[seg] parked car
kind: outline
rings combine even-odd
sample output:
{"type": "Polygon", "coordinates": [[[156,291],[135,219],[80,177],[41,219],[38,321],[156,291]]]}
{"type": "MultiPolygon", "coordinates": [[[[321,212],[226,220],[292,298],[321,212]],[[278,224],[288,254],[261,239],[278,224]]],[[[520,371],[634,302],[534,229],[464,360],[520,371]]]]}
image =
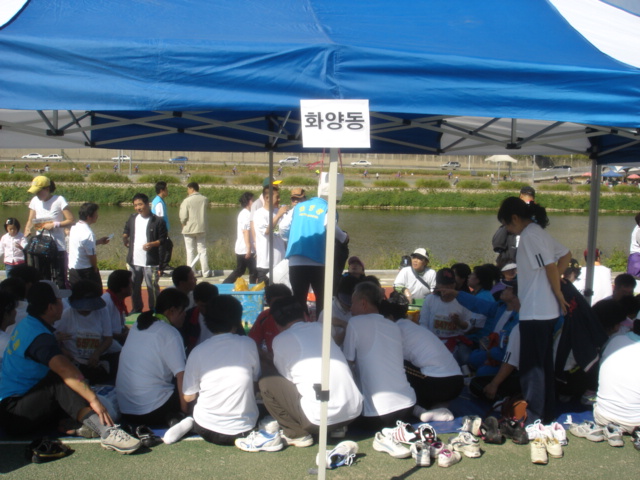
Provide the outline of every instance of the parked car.
{"type": "Polygon", "coordinates": [[[43,156],[41,154],[37,153],[30,153],[26,155],[24,155],[20,158],[25,159],[41,159],[43,156]]]}
{"type": "Polygon", "coordinates": [[[43,158],[43,159],[52,160],[61,160],[63,157],[61,155],[57,154],[51,154],[44,157],[43,158]]]}
{"type": "Polygon", "coordinates": [[[117,162],[118,161],[129,161],[132,159],[127,155],[122,155],[120,156],[112,157],[112,160],[117,162]]]}
{"type": "Polygon", "coordinates": [[[443,164],[441,165],[441,169],[444,170],[450,169],[455,170],[459,169],[461,165],[460,162],[454,161],[450,161],[443,164]]]}
{"type": "Polygon", "coordinates": [[[180,156],[172,158],[169,161],[169,163],[184,163],[188,162],[188,157],[184,156],[180,156]]]}
{"type": "Polygon", "coordinates": [[[371,166],[372,164],[370,161],[366,160],[362,159],[364,160],[359,160],[351,163],[350,165],[356,167],[364,167],[371,166]]]}
{"type": "Polygon", "coordinates": [[[278,164],[283,165],[290,165],[294,166],[298,165],[299,161],[299,157],[292,156],[284,159],[279,160],[278,164]]]}
{"type": "Polygon", "coordinates": [[[571,170],[571,166],[569,165],[557,165],[559,166],[555,166],[544,169],[546,171],[565,171],[570,172],[571,170]]]}

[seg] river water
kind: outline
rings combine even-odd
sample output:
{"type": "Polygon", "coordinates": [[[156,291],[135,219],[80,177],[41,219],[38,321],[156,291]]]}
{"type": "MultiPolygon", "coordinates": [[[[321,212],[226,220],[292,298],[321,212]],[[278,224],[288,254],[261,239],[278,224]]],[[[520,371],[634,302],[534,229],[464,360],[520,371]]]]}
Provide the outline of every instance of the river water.
{"type": "MultiPolygon", "coordinates": [[[[340,226],[349,233],[351,254],[360,256],[365,264],[380,256],[408,254],[418,247],[425,247],[439,263],[449,263],[454,260],[468,263],[472,265],[495,260],[495,255],[491,249],[491,239],[498,225],[494,212],[476,212],[408,210],[339,210],[340,226]]],[[[581,253],[587,246],[588,215],[550,213],[551,225],[547,228],[551,235],[571,250],[576,258],[582,260],[581,253]]],[[[134,208],[105,206],[99,209],[99,219],[93,228],[98,237],[113,233],[116,240],[109,245],[99,247],[99,258],[113,258],[121,260],[124,266],[126,250],[118,240],[122,232],[125,221],[134,208]]],[[[616,248],[628,252],[630,235],[635,223],[632,215],[604,215],[599,218],[598,239],[597,246],[606,253],[616,248]]],[[[240,208],[219,207],[208,210],[209,227],[208,242],[228,251],[231,257],[236,235],[236,217],[240,208]]],[[[18,218],[24,226],[28,215],[27,206],[0,206],[0,216],[3,220],[12,216],[18,218]]],[[[169,207],[171,228],[170,235],[179,249],[183,246],[180,230],[177,207],[169,207]]],[[[77,219],[78,206],[72,206],[72,210],[77,219]]]]}

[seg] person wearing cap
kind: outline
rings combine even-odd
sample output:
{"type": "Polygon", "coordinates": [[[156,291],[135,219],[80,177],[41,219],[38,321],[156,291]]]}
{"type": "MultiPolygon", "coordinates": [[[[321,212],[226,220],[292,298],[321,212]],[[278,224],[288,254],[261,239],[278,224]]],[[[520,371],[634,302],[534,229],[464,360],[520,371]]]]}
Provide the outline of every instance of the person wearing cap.
{"type": "MultiPolygon", "coordinates": [[[[500,268],[506,264],[515,263],[516,261],[516,254],[518,243],[518,235],[510,234],[502,224],[496,231],[492,239],[492,246],[495,253],[498,253],[495,263],[500,268]]],[[[535,203],[535,189],[530,186],[525,186],[521,188],[519,198],[528,204],[531,203],[535,203]]]]}
{"type": "Polygon", "coordinates": [[[406,296],[410,303],[416,303],[416,301],[421,301],[428,295],[434,291],[436,284],[436,272],[429,267],[429,257],[425,248],[417,248],[411,255],[411,265],[401,269],[394,282],[394,288],[402,293],[406,296]]]}
{"type": "MultiPolygon", "coordinates": [[[[274,364],[279,374],[262,378],[259,382],[260,391],[266,408],[282,428],[282,438],[289,446],[304,447],[311,446],[314,441],[312,435],[319,433],[321,414],[321,401],[318,399],[314,385],[321,383],[322,347],[322,327],[318,322],[304,322],[305,311],[303,307],[294,296],[288,296],[274,301],[271,310],[280,333],[273,341],[274,364]]],[[[329,352],[331,362],[330,395],[328,401],[328,415],[327,420],[329,432],[346,426],[360,415],[362,408],[362,397],[356,385],[344,355],[337,345],[331,340],[329,352]]]]}
{"type": "Polygon", "coordinates": [[[288,241],[292,221],[293,217],[293,212],[295,207],[298,203],[303,202],[307,200],[305,190],[299,187],[296,187],[291,190],[290,194],[290,198],[291,204],[290,208],[285,214],[281,220],[279,226],[279,233],[282,238],[286,241],[288,241]]]}
{"type": "Polygon", "coordinates": [[[86,280],[90,281],[102,286],[102,281],[97,262],[97,257],[96,246],[109,243],[109,238],[105,236],[99,239],[96,238],[91,226],[97,222],[99,205],[87,202],[82,205],[79,210],[79,216],[80,220],[71,228],[69,236],[69,283],[72,288],[76,284],[81,281],[86,280]]]}
{"type": "Polygon", "coordinates": [[[61,299],[69,296],[71,291],[61,290],[52,281],[40,281],[31,287],[28,294],[28,315],[16,328],[5,353],[0,384],[0,424],[8,433],[24,435],[37,431],[70,417],[100,436],[102,447],[122,453],[131,453],[140,447],[141,442],[115,426],[107,409],[96,394],[88,386],[81,372],[62,352],[55,337],[53,325],[60,318],[63,308],[61,299]]]}
{"type": "Polygon", "coordinates": [[[65,230],[71,227],[74,223],[74,217],[65,198],[59,195],[54,195],[56,184],[46,176],[37,176],[33,180],[28,192],[35,195],[29,203],[29,216],[24,231],[25,236],[29,236],[34,226],[38,231],[47,230],[55,239],[58,251],[58,257],[53,280],[55,281],[59,288],[65,288],[67,284],[67,265],[68,261],[65,237],[65,230]]]}
{"type": "Polygon", "coordinates": [[[468,356],[471,350],[472,342],[464,335],[474,327],[473,320],[473,314],[456,300],[454,292],[458,292],[455,288],[455,274],[451,268],[441,268],[436,275],[435,293],[426,297],[420,312],[419,323],[440,338],[454,355],[460,365],[466,365],[468,356]]]}
{"type": "Polygon", "coordinates": [[[410,422],[417,396],[405,376],[403,355],[402,334],[399,326],[382,316],[379,309],[384,296],[379,286],[372,282],[359,282],[352,296],[351,312],[353,316],[348,323],[343,349],[345,357],[356,373],[364,401],[362,417],[357,421],[362,427],[376,431],[386,427],[394,427],[397,421],[410,422]]]}
{"type": "MultiPolygon", "coordinates": [[[[612,278],[611,269],[601,264],[601,251],[597,248],[595,251],[593,284],[593,294],[590,300],[590,304],[594,305],[599,301],[612,295],[613,290],[612,285],[612,278]]],[[[585,284],[587,272],[587,266],[581,268],[578,278],[573,283],[576,288],[581,294],[585,295],[585,284]]],[[[584,258],[586,263],[588,251],[584,249],[584,258]]]]}
{"type": "Polygon", "coordinates": [[[207,217],[206,213],[209,203],[208,199],[199,193],[199,184],[196,182],[190,182],[187,186],[187,191],[188,195],[180,205],[179,216],[182,227],[182,233],[184,238],[187,258],[187,265],[192,266],[196,253],[200,256],[201,269],[203,277],[211,277],[212,273],[209,269],[207,250],[206,245],[207,217]]]}
{"type": "Polygon", "coordinates": [[[251,207],[254,202],[254,194],[250,192],[245,192],[239,197],[239,202],[242,208],[237,218],[237,234],[235,246],[236,264],[236,269],[221,283],[233,283],[244,274],[247,269],[249,270],[249,283],[255,284],[257,279],[255,248],[251,234],[251,207]]]}
{"type": "Polygon", "coordinates": [[[133,274],[132,313],[141,313],[143,308],[142,294],[141,290],[143,278],[147,287],[149,309],[153,309],[157,298],[160,292],[159,285],[159,272],[161,268],[160,246],[164,243],[167,237],[166,225],[162,218],[155,216],[151,211],[148,197],[142,193],[136,193],[133,198],[133,205],[136,212],[130,216],[125,225],[122,238],[124,246],[128,248],[127,262],[133,274]]]}
{"type": "Polygon", "coordinates": [[[365,269],[365,265],[359,257],[355,256],[351,256],[348,260],[347,265],[348,263],[348,269],[346,275],[350,276],[356,279],[361,279],[366,276],[365,269]]]}
{"type": "Polygon", "coordinates": [[[280,180],[275,180],[274,178],[266,177],[262,183],[262,192],[258,199],[254,199],[250,209],[250,216],[251,238],[255,246],[256,235],[254,223],[254,217],[255,213],[261,209],[264,205],[264,196],[265,192],[269,192],[270,188],[275,191],[279,191],[279,185],[283,182],[280,180]]]}
{"type": "Polygon", "coordinates": [[[114,379],[116,371],[112,371],[110,363],[103,356],[112,345],[113,337],[113,329],[105,308],[106,304],[102,297],[102,287],[88,279],[75,284],[69,299],[69,308],[65,309],[59,321],[55,322],[56,335],[61,344],[62,351],[77,365],[79,369],[91,384],[102,384],[114,379]]]}

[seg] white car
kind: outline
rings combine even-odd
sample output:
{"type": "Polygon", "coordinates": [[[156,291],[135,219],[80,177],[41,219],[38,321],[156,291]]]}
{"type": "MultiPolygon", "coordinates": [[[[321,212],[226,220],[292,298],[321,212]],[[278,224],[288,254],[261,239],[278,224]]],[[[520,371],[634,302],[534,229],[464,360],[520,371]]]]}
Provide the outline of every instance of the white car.
{"type": "Polygon", "coordinates": [[[20,158],[25,159],[40,159],[44,157],[41,154],[37,153],[30,153],[26,155],[24,155],[20,158]]]}
{"type": "Polygon", "coordinates": [[[299,157],[295,157],[291,156],[293,157],[288,157],[284,159],[279,160],[278,164],[283,165],[290,165],[294,166],[298,165],[299,161],[299,157]]]}
{"type": "Polygon", "coordinates": [[[455,170],[459,169],[461,165],[459,162],[455,161],[450,161],[446,163],[441,165],[441,169],[443,170],[450,169],[455,170]]]}
{"type": "Polygon", "coordinates": [[[370,161],[366,160],[357,160],[359,161],[351,162],[350,164],[351,166],[358,167],[367,167],[372,165],[370,161]]]}
{"type": "Polygon", "coordinates": [[[129,156],[125,155],[121,155],[123,156],[112,157],[112,160],[115,161],[127,161],[131,160],[129,156]]]}
{"type": "Polygon", "coordinates": [[[57,154],[51,154],[44,157],[43,158],[43,159],[54,160],[61,160],[63,157],[61,155],[57,154]]]}

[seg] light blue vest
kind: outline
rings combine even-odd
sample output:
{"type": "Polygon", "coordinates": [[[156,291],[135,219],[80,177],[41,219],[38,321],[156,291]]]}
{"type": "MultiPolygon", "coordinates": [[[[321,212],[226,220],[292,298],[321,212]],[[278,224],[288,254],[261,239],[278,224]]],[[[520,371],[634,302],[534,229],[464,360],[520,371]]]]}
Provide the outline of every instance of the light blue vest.
{"type": "Polygon", "coordinates": [[[167,232],[169,232],[170,228],[170,226],[168,216],[168,212],[166,204],[163,199],[159,196],[157,195],[152,201],[151,209],[153,214],[155,214],[155,208],[158,203],[162,203],[163,207],[164,216],[162,217],[165,222],[167,228],[167,232]]]}
{"type": "Polygon", "coordinates": [[[286,258],[296,255],[301,255],[324,265],[325,259],[326,229],[325,224],[325,220],[328,207],[327,201],[318,197],[314,197],[304,202],[297,204],[294,209],[292,222],[286,254],[286,258]]]}
{"type": "Polygon", "coordinates": [[[44,333],[53,335],[51,331],[36,318],[28,315],[16,326],[5,351],[2,364],[2,374],[0,382],[0,401],[5,398],[13,396],[21,396],[25,394],[43,378],[47,375],[50,370],[48,366],[39,363],[25,356],[26,351],[36,337],[44,333]]]}

